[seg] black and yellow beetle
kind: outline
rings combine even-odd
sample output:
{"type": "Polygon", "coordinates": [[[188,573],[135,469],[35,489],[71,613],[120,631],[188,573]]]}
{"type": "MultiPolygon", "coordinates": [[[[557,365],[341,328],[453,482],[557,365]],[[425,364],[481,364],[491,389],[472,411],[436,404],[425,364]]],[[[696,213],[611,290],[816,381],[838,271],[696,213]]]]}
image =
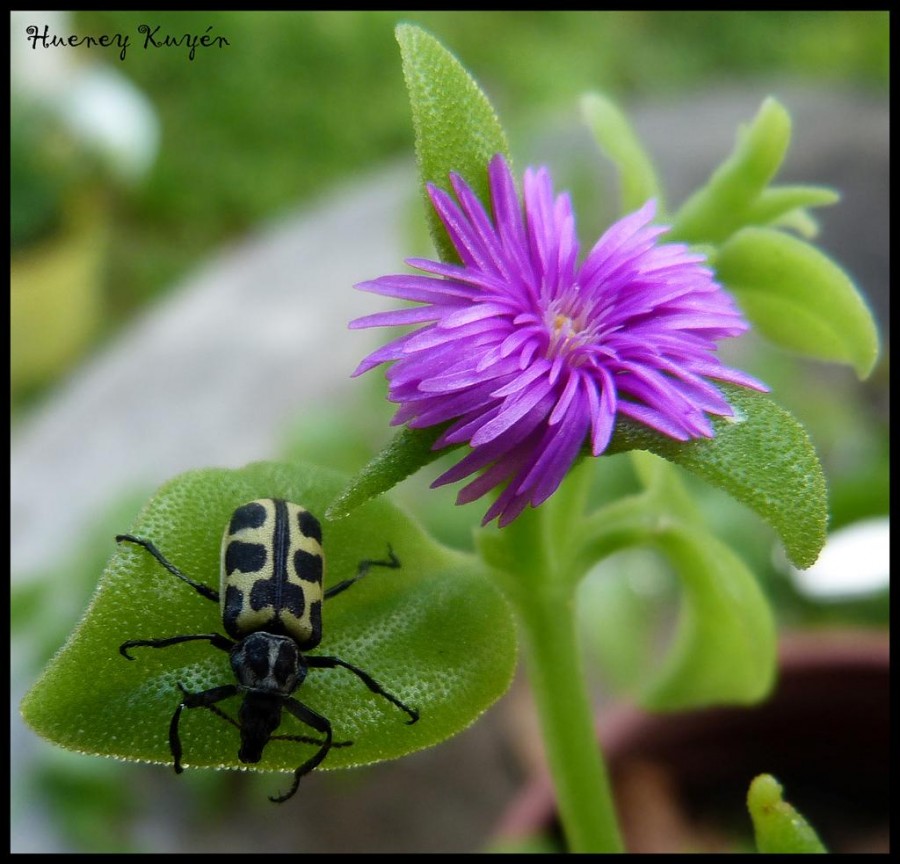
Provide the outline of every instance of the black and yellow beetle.
{"type": "Polygon", "coordinates": [[[294,796],[301,778],[320,764],[332,747],[349,746],[353,742],[333,742],[331,721],[292,697],[310,669],[343,667],[358,676],[371,692],[382,696],[410,716],[407,725],[418,721],[419,713],[389,693],[365,671],[335,656],[312,656],[304,654],[317,646],[322,639],[322,602],[346,590],[375,566],[397,568],[401,564],[389,546],[389,559],[360,561],[356,575],[322,592],[324,562],[320,521],[310,512],[297,504],[278,499],[261,499],[241,505],[234,512],[222,539],[220,586],[219,592],[188,577],[164,557],[151,541],[126,534],[116,536],[116,541],[134,543],[149,552],[162,566],[206,598],[220,603],[222,623],[230,639],[217,633],[181,635],[158,639],[126,641],[118,649],[126,659],[133,660],[127,651],[136,647],[163,648],[189,641],[206,640],[214,647],[228,652],[237,682],[194,693],[177,684],[183,696],[170,721],[169,742],[176,772],[181,774],[181,745],[178,729],[183,709],[204,707],[239,729],[241,742],[238,758],[246,764],[258,763],[269,740],[284,740],[321,745],[314,755],[296,769],[292,786],[287,793],[270,799],[278,804],[294,796]],[[280,723],[283,709],[324,736],[324,740],[300,735],[273,735],[280,723]],[[218,702],[242,693],[243,697],[236,721],[217,706],[218,702]]]}

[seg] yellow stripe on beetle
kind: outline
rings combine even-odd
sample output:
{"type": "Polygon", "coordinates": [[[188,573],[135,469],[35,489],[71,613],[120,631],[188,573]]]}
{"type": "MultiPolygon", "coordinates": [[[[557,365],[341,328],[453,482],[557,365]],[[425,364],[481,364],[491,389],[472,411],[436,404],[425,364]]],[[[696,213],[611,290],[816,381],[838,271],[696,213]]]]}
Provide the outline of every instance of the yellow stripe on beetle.
{"type": "Polygon", "coordinates": [[[310,650],[321,641],[322,630],[321,619],[322,585],[324,566],[320,524],[314,515],[299,505],[279,500],[261,499],[243,505],[236,510],[224,534],[222,543],[220,595],[223,624],[229,635],[237,639],[259,630],[291,636],[302,650],[310,650]]]}

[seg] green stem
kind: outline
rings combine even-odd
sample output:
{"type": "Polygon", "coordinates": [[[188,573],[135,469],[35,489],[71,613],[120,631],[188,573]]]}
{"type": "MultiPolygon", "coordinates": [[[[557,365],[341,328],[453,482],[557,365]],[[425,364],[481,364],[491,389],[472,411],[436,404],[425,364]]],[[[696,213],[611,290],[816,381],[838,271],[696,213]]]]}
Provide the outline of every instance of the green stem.
{"type": "Polygon", "coordinates": [[[517,613],[523,643],[526,666],[538,711],[547,759],[556,790],[558,811],[570,852],[623,852],[608,776],[598,746],[593,710],[589,699],[576,630],[575,603],[578,575],[573,570],[569,547],[580,519],[584,479],[574,472],[552,500],[538,509],[525,511],[512,524],[499,531],[482,533],[479,538],[480,551],[494,570],[501,588],[517,613]]]}
{"type": "Polygon", "coordinates": [[[543,591],[518,607],[528,673],[540,720],[547,759],[555,786],[560,819],[570,852],[622,852],[623,848],[617,824],[613,799],[605,766],[599,750],[593,713],[587,693],[575,628],[574,591],[543,591]]]}

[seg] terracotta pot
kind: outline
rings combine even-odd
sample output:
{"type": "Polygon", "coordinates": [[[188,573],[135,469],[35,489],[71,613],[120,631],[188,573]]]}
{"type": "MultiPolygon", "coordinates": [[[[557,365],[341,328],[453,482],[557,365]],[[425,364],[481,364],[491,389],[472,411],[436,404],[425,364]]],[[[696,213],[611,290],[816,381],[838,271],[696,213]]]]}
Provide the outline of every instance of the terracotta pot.
{"type": "MultiPolygon", "coordinates": [[[[781,642],[779,683],[768,701],[752,708],[724,708],[651,715],[626,704],[601,715],[597,728],[612,778],[622,831],[629,852],[753,851],[752,825],[744,803],[751,780],[759,773],[770,773],[784,785],[785,797],[812,823],[830,852],[888,851],[889,723],[889,641],[887,633],[835,631],[789,636],[781,642]]],[[[500,844],[507,848],[542,833],[559,836],[552,785],[546,775],[537,777],[509,807],[496,833],[500,844]]]]}

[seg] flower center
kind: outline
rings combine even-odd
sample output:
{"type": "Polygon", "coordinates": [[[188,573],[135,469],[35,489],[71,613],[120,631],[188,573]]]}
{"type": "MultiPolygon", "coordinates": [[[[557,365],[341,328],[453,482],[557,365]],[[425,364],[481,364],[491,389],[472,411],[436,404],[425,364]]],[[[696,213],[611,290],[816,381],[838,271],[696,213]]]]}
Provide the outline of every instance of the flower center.
{"type": "Polygon", "coordinates": [[[566,315],[562,314],[557,314],[554,318],[551,330],[551,344],[561,351],[565,350],[567,343],[578,333],[573,320],[566,315]]]}
{"type": "Polygon", "coordinates": [[[559,308],[556,304],[552,304],[545,314],[545,323],[549,339],[547,350],[547,357],[552,359],[561,356],[569,355],[590,340],[592,334],[590,328],[586,326],[580,316],[573,316],[559,308]]]}

